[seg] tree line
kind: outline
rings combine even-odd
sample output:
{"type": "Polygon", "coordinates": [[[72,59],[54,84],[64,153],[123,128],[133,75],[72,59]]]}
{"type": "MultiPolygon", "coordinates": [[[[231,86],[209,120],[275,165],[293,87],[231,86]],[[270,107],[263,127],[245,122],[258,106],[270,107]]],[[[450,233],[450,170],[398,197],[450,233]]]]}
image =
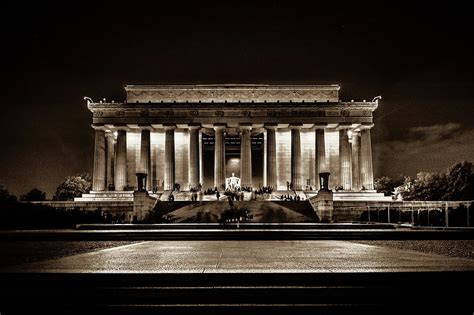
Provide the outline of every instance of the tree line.
{"type": "MultiPolygon", "coordinates": [[[[444,172],[419,172],[414,178],[402,175],[396,178],[391,178],[387,176],[383,176],[375,179],[374,184],[377,191],[401,200],[440,200],[444,201],[457,200],[474,200],[474,177],[473,164],[464,160],[451,166],[444,172]]],[[[84,193],[90,192],[91,186],[91,176],[87,173],[81,173],[71,176],[67,176],[64,180],[57,188],[52,200],[55,201],[61,201],[72,200],[76,197],[80,197],[84,193]]],[[[46,193],[36,188],[34,188],[25,194],[20,196],[20,201],[43,201],[47,200],[46,193]]],[[[10,194],[5,187],[0,185],[0,203],[11,203],[19,201],[17,197],[10,194]]]]}
{"type": "Polygon", "coordinates": [[[377,192],[381,192],[388,196],[394,196],[395,199],[402,200],[418,200],[422,201],[435,200],[447,201],[462,200],[474,200],[474,179],[473,164],[464,160],[447,168],[446,172],[419,172],[415,178],[408,176],[400,176],[394,179],[385,176],[375,179],[374,183],[377,192]]]}
{"type": "MultiPolygon", "coordinates": [[[[89,173],[81,173],[71,176],[67,176],[61,184],[57,188],[52,200],[55,201],[61,201],[74,200],[74,197],[81,197],[83,193],[88,193],[91,189],[92,186],[91,181],[91,177],[89,173]]],[[[47,201],[46,193],[37,188],[34,188],[23,195],[20,196],[19,201],[47,201]]],[[[6,187],[0,185],[0,203],[13,203],[18,201],[18,198],[14,195],[10,194],[6,187]]]]}

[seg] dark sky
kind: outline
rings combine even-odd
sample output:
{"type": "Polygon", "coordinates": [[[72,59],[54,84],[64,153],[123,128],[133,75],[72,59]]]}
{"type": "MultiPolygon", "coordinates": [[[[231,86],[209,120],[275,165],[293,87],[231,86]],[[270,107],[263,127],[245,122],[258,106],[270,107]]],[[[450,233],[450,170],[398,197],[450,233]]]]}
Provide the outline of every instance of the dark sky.
{"type": "Polygon", "coordinates": [[[214,3],[161,5],[130,1],[125,4],[114,2],[44,2],[32,4],[17,1],[1,3],[2,66],[1,131],[0,183],[19,196],[35,186],[47,192],[49,198],[65,176],[92,170],[93,138],[91,117],[82,98],[85,94],[97,100],[104,97],[118,101],[125,99],[124,84],[226,83],[313,84],[339,83],[343,100],[370,100],[377,95],[382,95],[383,99],[376,113],[373,140],[375,175],[415,174],[419,171],[440,171],[460,160],[474,161],[474,130],[472,124],[474,113],[474,89],[471,9],[455,2],[424,5],[390,5],[382,1],[368,7],[351,7],[339,2],[333,6],[295,1],[262,3],[250,5],[214,3]]]}

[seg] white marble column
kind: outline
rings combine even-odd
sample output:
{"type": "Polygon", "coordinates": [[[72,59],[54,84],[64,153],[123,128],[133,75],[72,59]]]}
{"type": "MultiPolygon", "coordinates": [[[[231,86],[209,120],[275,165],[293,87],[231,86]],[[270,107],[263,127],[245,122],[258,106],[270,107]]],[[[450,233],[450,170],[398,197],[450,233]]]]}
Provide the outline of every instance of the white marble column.
{"type": "Polygon", "coordinates": [[[344,190],[352,190],[352,175],[351,170],[352,170],[350,146],[348,134],[348,129],[340,129],[339,132],[339,150],[340,172],[340,184],[344,190]]]}
{"type": "Polygon", "coordinates": [[[241,185],[244,187],[252,187],[252,167],[251,144],[251,126],[240,126],[241,134],[241,154],[240,169],[241,185]]]}
{"type": "Polygon", "coordinates": [[[115,156],[114,158],[115,153],[114,134],[111,132],[107,132],[106,135],[106,144],[107,150],[106,154],[107,158],[106,167],[107,167],[106,174],[106,185],[105,189],[108,190],[108,186],[112,184],[113,186],[114,184],[114,162],[115,156]]]}
{"type": "Polygon", "coordinates": [[[105,132],[102,130],[96,129],[95,132],[94,158],[93,176],[92,191],[101,191],[105,190],[106,174],[106,153],[105,132]]]}
{"type": "Polygon", "coordinates": [[[320,188],[319,173],[328,171],[326,156],[325,139],[325,132],[324,127],[320,128],[315,129],[315,152],[316,162],[315,160],[316,166],[315,164],[317,188],[319,190],[320,188]]]}
{"type": "Polygon", "coordinates": [[[360,179],[363,189],[370,190],[374,190],[373,179],[372,152],[371,145],[371,133],[370,128],[365,128],[361,130],[361,145],[360,162],[360,179]]]}
{"type": "Polygon", "coordinates": [[[360,162],[360,133],[355,131],[353,131],[352,136],[351,146],[352,158],[352,186],[353,190],[359,190],[361,189],[360,180],[360,166],[359,168],[360,162]]]}
{"type": "Polygon", "coordinates": [[[266,162],[267,170],[267,186],[273,187],[276,191],[277,187],[277,175],[276,152],[276,134],[277,124],[273,125],[265,125],[266,130],[267,134],[267,151],[266,149],[267,157],[267,164],[266,162]]]}
{"type": "Polygon", "coordinates": [[[189,158],[188,162],[189,174],[189,182],[190,188],[197,188],[199,184],[200,180],[200,158],[199,153],[200,155],[199,145],[200,141],[199,140],[199,126],[193,126],[189,125],[189,158]]]}
{"type": "Polygon", "coordinates": [[[300,138],[301,125],[290,125],[291,133],[291,183],[294,190],[302,190],[301,176],[302,178],[301,161],[301,136],[300,138]]]}
{"type": "Polygon", "coordinates": [[[168,126],[164,126],[165,130],[165,157],[164,180],[164,190],[171,191],[169,190],[174,190],[175,178],[175,125],[170,125],[168,126]]]}
{"type": "Polygon", "coordinates": [[[117,137],[115,161],[115,174],[114,178],[115,186],[115,190],[119,191],[123,191],[127,184],[127,151],[126,130],[117,130],[117,137]]]}
{"type": "Polygon", "coordinates": [[[147,174],[146,187],[147,191],[151,190],[152,185],[151,166],[151,154],[150,133],[150,129],[142,129],[141,132],[140,155],[140,162],[139,171],[147,174]]]}
{"type": "Polygon", "coordinates": [[[226,175],[225,168],[225,126],[214,126],[215,134],[215,139],[214,143],[215,147],[214,174],[214,186],[219,190],[225,190],[225,173],[226,175]]]}
{"type": "Polygon", "coordinates": [[[198,136],[199,138],[199,182],[202,186],[204,183],[204,178],[203,159],[203,153],[202,134],[202,129],[200,129],[199,132],[198,136]]]}

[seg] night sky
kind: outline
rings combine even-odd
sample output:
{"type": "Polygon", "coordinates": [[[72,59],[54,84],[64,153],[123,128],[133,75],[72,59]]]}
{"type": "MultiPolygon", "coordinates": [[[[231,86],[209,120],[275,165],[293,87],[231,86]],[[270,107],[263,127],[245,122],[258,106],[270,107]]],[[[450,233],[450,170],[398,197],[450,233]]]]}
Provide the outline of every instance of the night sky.
{"type": "Polygon", "coordinates": [[[457,161],[466,160],[474,162],[474,90],[472,41],[474,37],[471,9],[451,1],[440,6],[388,5],[382,1],[371,7],[349,7],[339,1],[335,6],[276,1],[250,5],[200,3],[192,6],[176,2],[173,6],[153,5],[132,1],[126,3],[46,2],[31,4],[16,1],[1,3],[2,72],[0,181],[11,193],[20,195],[35,187],[47,192],[50,198],[65,176],[85,171],[92,172],[93,138],[91,115],[82,98],[86,95],[98,100],[104,97],[118,101],[125,100],[125,84],[203,84],[208,83],[341,84],[341,100],[369,100],[378,95],[384,96],[375,115],[373,142],[375,176],[415,175],[419,171],[441,171],[457,161]]]}

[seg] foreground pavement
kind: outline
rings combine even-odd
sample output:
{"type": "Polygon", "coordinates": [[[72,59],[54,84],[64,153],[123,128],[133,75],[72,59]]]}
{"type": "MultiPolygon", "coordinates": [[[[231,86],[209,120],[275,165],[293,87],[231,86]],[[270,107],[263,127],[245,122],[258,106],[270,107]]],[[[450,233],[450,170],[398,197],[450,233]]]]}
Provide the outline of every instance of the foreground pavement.
{"type": "Polygon", "coordinates": [[[432,254],[340,241],[229,241],[191,241],[148,241],[50,260],[4,268],[2,272],[70,273],[143,273],[212,273],[229,272],[233,273],[280,272],[398,272],[443,271],[474,271],[474,260],[448,257],[432,254]]]}
{"type": "Polygon", "coordinates": [[[406,313],[447,314],[472,314],[474,309],[473,296],[474,260],[349,242],[320,240],[316,241],[289,240],[267,241],[147,241],[54,259],[0,268],[0,312],[7,314],[47,313],[52,314],[186,314],[192,312],[211,314],[247,314],[267,312],[274,314],[399,314],[406,313]]]}

